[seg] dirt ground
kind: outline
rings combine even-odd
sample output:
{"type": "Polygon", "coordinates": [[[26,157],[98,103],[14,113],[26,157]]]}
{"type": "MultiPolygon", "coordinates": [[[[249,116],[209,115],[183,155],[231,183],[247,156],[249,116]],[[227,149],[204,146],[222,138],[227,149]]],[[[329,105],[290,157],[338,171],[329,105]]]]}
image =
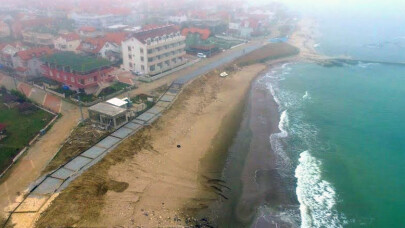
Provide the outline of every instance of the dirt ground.
{"type": "Polygon", "coordinates": [[[23,193],[33,181],[40,177],[42,171],[70,133],[70,132],[77,124],[80,118],[80,113],[77,107],[69,103],[64,102],[63,106],[62,115],[55,123],[49,131],[37,141],[15,165],[8,172],[5,177],[3,177],[0,186],[0,206],[2,209],[0,216],[3,217],[7,215],[6,211],[14,206],[19,197],[20,199],[23,193]]]}
{"type": "Polygon", "coordinates": [[[141,225],[148,227],[186,225],[185,218],[189,217],[193,212],[206,206],[210,201],[222,196],[218,190],[222,182],[217,180],[222,166],[220,165],[226,152],[222,146],[233,137],[233,128],[239,126],[238,113],[242,113],[243,107],[243,101],[253,79],[258,73],[265,69],[265,65],[252,65],[235,72],[226,78],[220,78],[217,72],[199,78],[186,87],[172,107],[152,126],[139,132],[128,139],[112,152],[102,161],[91,168],[75,181],[63,192],[56,199],[42,215],[37,223],[37,227],[54,226],[97,226],[101,224],[108,227],[117,226],[132,227],[136,225],[141,225]]]}
{"type": "Polygon", "coordinates": [[[67,162],[71,159],[89,148],[108,135],[109,132],[92,126],[91,122],[88,120],[82,123],[72,131],[68,138],[59,151],[42,172],[44,174],[48,172],[52,171],[58,168],[67,162]]]}

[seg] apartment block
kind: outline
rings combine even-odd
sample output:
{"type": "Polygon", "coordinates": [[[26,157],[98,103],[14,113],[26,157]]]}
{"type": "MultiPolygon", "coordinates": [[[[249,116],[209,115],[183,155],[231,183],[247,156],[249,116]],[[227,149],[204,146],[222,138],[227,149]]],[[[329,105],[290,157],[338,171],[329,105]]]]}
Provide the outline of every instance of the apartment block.
{"type": "Polygon", "coordinates": [[[177,27],[173,25],[167,25],[163,26],[157,26],[144,30],[139,31],[134,33],[127,39],[122,42],[123,64],[123,69],[144,75],[153,76],[175,68],[185,63],[186,61],[184,57],[186,53],[185,50],[186,45],[185,42],[185,38],[177,27]]]}

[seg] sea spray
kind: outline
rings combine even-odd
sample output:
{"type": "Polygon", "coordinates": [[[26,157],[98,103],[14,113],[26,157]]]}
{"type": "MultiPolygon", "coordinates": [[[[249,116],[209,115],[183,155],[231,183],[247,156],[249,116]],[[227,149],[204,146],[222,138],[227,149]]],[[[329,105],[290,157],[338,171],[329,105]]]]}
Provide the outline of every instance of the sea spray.
{"type": "Polygon", "coordinates": [[[343,216],[340,216],[335,208],[336,202],[336,194],[334,189],[328,181],[322,179],[321,172],[321,162],[311,155],[309,151],[305,151],[300,154],[299,163],[295,171],[295,176],[297,179],[297,185],[296,192],[300,206],[302,228],[321,227],[342,227],[345,222],[343,216]]]}

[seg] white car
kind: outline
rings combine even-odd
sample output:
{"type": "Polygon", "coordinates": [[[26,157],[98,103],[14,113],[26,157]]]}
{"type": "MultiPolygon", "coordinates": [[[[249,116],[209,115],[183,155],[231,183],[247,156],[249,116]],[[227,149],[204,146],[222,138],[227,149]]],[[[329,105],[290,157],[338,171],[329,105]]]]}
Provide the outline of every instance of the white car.
{"type": "Polygon", "coordinates": [[[207,58],[207,56],[203,53],[197,53],[197,57],[202,58],[207,58]]]}

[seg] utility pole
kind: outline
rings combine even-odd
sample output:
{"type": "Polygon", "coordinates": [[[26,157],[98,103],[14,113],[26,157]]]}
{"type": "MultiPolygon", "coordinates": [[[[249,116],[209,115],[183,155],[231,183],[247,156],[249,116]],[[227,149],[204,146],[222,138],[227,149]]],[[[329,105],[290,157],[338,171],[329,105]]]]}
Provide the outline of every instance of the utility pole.
{"type": "Polygon", "coordinates": [[[78,95],[79,107],[81,115],[81,121],[79,122],[83,122],[84,121],[82,109],[82,105],[80,97],[80,95],[78,95]]]}
{"type": "Polygon", "coordinates": [[[15,73],[11,73],[11,70],[10,73],[13,79],[15,87],[15,90],[18,90],[17,84],[16,75],[15,73]]]}

